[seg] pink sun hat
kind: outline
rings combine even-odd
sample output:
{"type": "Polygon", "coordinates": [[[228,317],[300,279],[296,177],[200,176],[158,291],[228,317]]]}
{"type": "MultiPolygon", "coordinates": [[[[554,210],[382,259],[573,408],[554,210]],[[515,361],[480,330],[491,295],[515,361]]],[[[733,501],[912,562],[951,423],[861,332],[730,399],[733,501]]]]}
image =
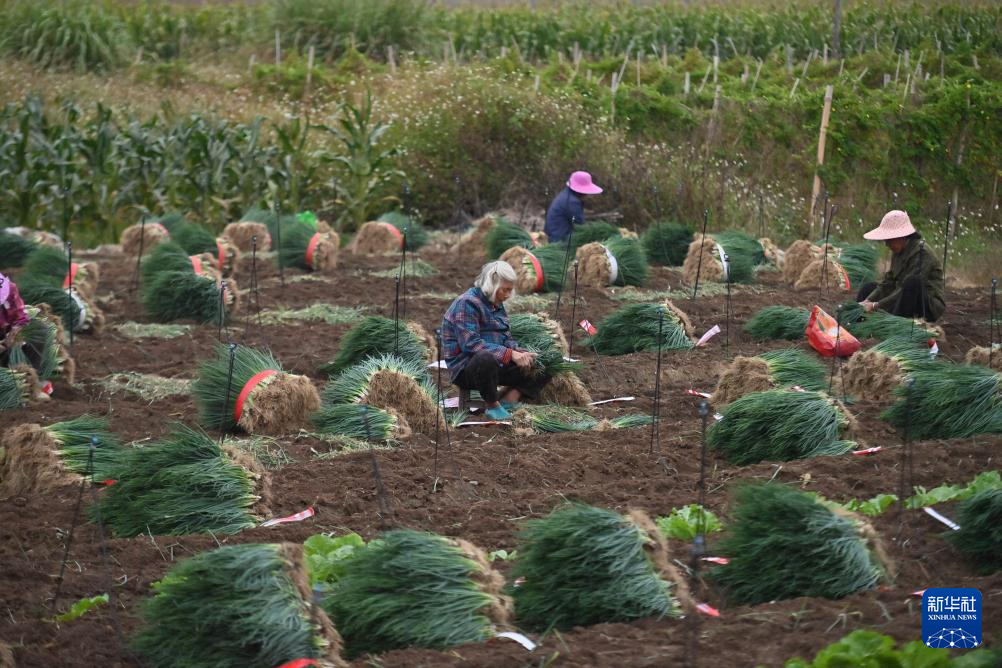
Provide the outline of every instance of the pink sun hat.
{"type": "Polygon", "coordinates": [[[574,192],[582,194],[599,194],[603,192],[602,188],[593,183],[590,173],[583,171],[577,171],[572,173],[566,185],[574,192]]]}
{"type": "Polygon", "coordinates": [[[10,280],[4,274],[0,273],[0,304],[1,304],[7,301],[10,291],[10,280]]]}
{"type": "Polygon", "coordinates": [[[907,213],[900,210],[892,210],[884,215],[879,226],[875,229],[868,232],[863,235],[865,239],[872,240],[886,240],[906,237],[916,232],[907,213]]]}

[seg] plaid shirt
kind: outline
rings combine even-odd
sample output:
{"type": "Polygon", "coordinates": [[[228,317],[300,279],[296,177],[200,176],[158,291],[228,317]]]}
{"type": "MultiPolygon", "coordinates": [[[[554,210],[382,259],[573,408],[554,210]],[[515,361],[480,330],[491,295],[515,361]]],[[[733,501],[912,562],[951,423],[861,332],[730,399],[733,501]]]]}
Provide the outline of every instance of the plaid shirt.
{"type": "Polygon", "coordinates": [[[493,305],[479,288],[472,288],[455,299],[443,317],[442,328],[443,354],[450,373],[450,380],[454,382],[474,354],[485,350],[493,355],[501,367],[510,363],[513,350],[518,345],[511,335],[507,314],[503,305],[493,305]]]}

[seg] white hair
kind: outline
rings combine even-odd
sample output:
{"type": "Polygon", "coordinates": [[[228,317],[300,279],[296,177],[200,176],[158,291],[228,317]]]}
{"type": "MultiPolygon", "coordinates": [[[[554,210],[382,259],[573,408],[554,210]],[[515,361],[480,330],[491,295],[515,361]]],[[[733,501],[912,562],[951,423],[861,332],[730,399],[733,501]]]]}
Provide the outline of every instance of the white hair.
{"type": "Polygon", "coordinates": [[[479,275],[475,281],[474,286],[480,289],[492,303],[495,299],[497,291],[503,282],[515,283],[517,279],[515,271],[509,263],[499,260],[487,263],[482,267],[479,275]]]}

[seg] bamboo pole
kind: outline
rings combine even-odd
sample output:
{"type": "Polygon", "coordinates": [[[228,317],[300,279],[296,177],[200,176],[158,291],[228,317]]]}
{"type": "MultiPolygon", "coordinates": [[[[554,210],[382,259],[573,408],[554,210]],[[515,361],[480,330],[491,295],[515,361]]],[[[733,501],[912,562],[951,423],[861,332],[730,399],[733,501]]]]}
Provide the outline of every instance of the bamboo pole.
{"type": "Polygon", "coordinates": [[[818,142],[817,161],[812,191],[810,215],[810,238],[814,238],[815,214],[818,199],[821,189],[821,178],[819,172],[819,168],[823,165],[825,152],[827,129],[829,123],[833,96],[833,85],[827,85],[825,92],[824,103],[818,142]]]}

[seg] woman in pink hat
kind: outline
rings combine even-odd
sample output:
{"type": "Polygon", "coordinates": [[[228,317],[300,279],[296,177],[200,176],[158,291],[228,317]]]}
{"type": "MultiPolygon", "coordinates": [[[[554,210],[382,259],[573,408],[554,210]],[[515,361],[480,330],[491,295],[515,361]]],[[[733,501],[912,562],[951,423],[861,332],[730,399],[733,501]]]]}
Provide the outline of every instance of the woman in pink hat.
{"type": "Polygon", "coordinates": [[[856,298],[867,312],[878,309],[905,317],[919,317],[931,322],[941,317],[945,310],[945,287],[941,263],[926,246],[924,241],[912,224],[907,213],[899,210],[892,210],[884,216],[879,226],[864,235],[866,239],[883,241],[892,252],[891,267],[880,283],[873,282],[863,285],[856,298]]]}
{"type": "Polygon", "coordinates": [[[565,240],[570,234],[574,225],[579,225],[585,222],[582,196],[601,194],[604,190],[593,182],[590,173],[583,171],[577,171],[572,173],[565,186],[552,201],[547,211],[544,230],[550,243],[565,240]]]}

